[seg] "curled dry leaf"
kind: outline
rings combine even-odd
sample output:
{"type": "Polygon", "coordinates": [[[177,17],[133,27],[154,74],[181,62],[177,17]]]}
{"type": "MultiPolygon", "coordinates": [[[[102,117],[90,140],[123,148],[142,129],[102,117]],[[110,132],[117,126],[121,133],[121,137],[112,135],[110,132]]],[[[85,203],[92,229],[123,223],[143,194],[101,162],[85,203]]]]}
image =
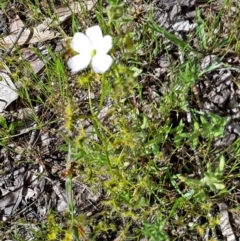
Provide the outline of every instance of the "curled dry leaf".
{"type": "Polygon", "coordinates": [[[18,98],[18,93],[15,91],[17,90],[14,84],[11,79],[6,73],[2,72],[0,72],[0,112],[3,112],[4,109],[15,100],[18,98]]]}

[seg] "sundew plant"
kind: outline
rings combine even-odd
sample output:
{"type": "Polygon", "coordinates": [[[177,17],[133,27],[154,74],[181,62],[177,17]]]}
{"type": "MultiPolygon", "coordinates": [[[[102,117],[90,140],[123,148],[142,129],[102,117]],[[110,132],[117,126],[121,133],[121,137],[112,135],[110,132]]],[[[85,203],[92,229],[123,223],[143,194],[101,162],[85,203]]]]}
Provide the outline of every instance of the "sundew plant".
{"type": "Polygon", "coordinates": [[[1,71],[6,72],[16,88],[18,96],[5,108],[0,116],[1,174],[5,180],[9,179],[14,187],[1,183],[0,207],[2,212],[1,229],[3,240],[119,241],[132,240],[142,241],[199,240],[237,240],[240,234],[238,226],[239,220],[239,138],[240,131],[238,111],[239,104],[239,37],[236,33],[239,25],[239,4],[235,1],[221,1],[201,3],[187,3],[180,1],[67,1],[63,0],[25,1],[0,2],[3,25],[0,42],[1,55],[0,61],[1,71]],[[8,225],[14,228],[8,230],[8,225]]]}

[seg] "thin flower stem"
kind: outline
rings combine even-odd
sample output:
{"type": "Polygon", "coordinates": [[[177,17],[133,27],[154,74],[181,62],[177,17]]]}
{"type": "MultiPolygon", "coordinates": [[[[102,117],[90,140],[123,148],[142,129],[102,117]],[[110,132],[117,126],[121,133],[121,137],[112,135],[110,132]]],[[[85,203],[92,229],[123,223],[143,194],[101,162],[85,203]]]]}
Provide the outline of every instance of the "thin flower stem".
{"type": "Polygon", "coordinates": [[[101,83],[101,93],[98,109],[98,111],[99,113],[102,108],[104,100],[105,94],[106,79],[106,78],[105,74],[102,74],[101,83]]]}

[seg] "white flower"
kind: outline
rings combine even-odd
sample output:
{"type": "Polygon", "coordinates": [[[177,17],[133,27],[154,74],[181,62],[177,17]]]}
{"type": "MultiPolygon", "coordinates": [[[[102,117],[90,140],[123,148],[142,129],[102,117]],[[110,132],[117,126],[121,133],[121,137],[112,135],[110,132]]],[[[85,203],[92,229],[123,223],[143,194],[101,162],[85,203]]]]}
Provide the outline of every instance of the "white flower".
{"type": "Polygon", "coordinates": [[[70,45],[73,50],[80,54],[70,58],[67,63],[72,72],[77,72],[84,69],[91,63],[93,69],[95,73],[103,73],[107,71],[111,67],[113,60],[111,56],[107,54],[112,47],[112,37],[108,35],[103,37],[102,32],[99,26],[94,26],[87,29],[85,34],[79,32],[74,34],[74,36],[70,45]]]}

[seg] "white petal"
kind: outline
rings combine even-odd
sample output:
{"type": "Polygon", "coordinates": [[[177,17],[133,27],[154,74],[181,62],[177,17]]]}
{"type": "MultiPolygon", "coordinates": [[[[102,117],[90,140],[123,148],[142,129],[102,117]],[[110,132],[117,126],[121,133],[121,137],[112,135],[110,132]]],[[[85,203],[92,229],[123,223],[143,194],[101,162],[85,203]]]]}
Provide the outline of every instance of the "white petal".
{"type": "Polygon", "coordinates": [[[69,68],[70,68],[73,73],[77,72],[86,68],[89,64],[91,60],[91,56],[88,54],[80,54],[82,55],[78,55],[74,56],[68,60],[67,64],[69,68]]]}
{"type": "Polygon", "coordinates": [[[96,26],[91,27],[86,30],[86,34],[90,40],[91,42],[95,49],[97,45],[98,47],[99,42],[101,41],[103,37],[101,28],[98,25],[96,26]]]}
{"type": "Polygon", "coordinates": [[[101,74],[107,71],[111,66],[113,62],[113,60],[111,56],[107,55],[98,55],[98,54],[94,56],[92,60],[92,67],[95,73],[101,73],[101,74]]]}
{"type": "Polygon", "coordinates": [[[96,49],[97,53],[101,54],[102,55],[106,55],[112,47],[112,37],[108,35],[106,35],[106,37],[105,35],[99,43],[96,49]]]}
{"type": "Polygon", "coordinates": [[[75,33],[71,43],[70,45],[74,51],[78,52],[79,53],[85,53],[89,52],[89,54],[92,50],[92,46],[90,41],[88,37],[82,33],[78,32],[79,33],[75,33]]]}

